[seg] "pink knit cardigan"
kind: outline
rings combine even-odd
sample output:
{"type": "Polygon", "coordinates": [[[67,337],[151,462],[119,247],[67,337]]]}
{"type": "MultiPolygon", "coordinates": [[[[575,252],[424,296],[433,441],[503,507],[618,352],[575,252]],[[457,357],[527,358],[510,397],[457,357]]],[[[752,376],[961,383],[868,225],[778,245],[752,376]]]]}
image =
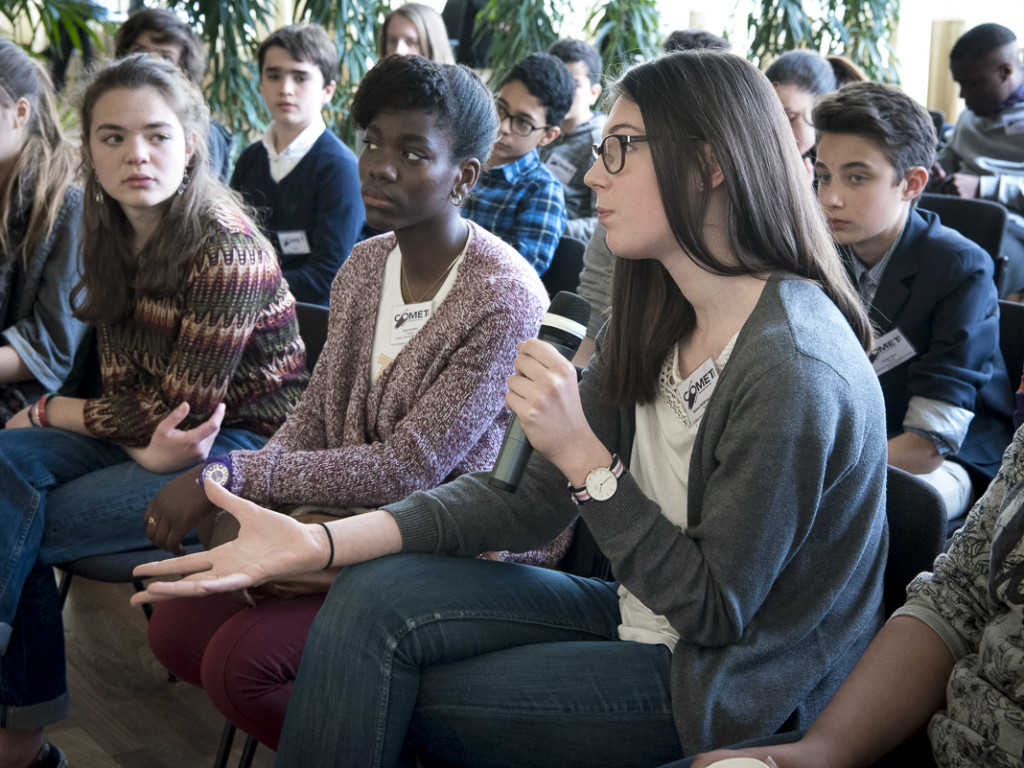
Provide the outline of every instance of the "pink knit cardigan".
{"type": "Polygon", "coordinates": [[[515,250],[483,229],[473,225],[473,239],[449,294],[422,328],[371,386],[368,371],[386,258],[397,242],[392,232],[357,244],[332,283],[328,340],[305,393],[284,424],[261,451],[232,452],[233,492],[265,506],[375,507],[404,498],[413,491],[431,488],[462,473],[489,469],[495,459],[508,417],[503,401],[518,341],[535,335],[549,300],[538,276],[515,250]]]}

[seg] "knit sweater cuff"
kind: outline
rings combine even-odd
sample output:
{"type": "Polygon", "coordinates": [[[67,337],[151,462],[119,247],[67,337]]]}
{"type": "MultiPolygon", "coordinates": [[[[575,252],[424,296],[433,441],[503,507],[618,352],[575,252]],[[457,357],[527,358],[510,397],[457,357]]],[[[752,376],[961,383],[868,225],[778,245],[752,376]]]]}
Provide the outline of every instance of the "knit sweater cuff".
{"type": "Polygon", "coordinates": [[[651,516],[653,503],[643,492],[627,469],[619,479],[616,493],[607,501],[591,501],[580,507],[580,514],[598,541],[603,542],[601,548],[610,559],[617,555],[612,550],[621,546],[627,551],[634,546],[638,531],[645,530],[648,526],[643,522],[651,516]]]}
{"type": "Polygon", "coordinates": [[[434,553],[438,551],[439,538],[436,520],[428,505],[420,502],[421,494],[417,493],[400,502],[387,505],[384,509],[393,516],[399,528],[402,538],[402,552],[434,553]]]}
{"type": "Polygon", "coordinates": [[[229,489],[233,494],[242,496],[255,504],[265,505],[269,502],[270,472],[260,472],[259,451],[245,450],[229,452],[232,468],[231,485],[229,489]]]}

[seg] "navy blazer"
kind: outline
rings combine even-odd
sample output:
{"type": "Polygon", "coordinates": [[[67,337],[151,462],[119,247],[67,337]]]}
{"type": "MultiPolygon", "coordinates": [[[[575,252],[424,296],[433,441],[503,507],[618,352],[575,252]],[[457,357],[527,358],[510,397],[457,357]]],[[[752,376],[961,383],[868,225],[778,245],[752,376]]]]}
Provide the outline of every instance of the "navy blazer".
{"type": "Polygon", "coordinates": [[[262,141],[257,141],[244,150],[238,159],[230,185],[242,194],[246,202],[256,209],[261,229],[275,247],[284,275],[296,300],[327,306],[333,278],[356,242],[364,224],[364,213],[355,154],[329,130],[325,130],[293,170],[278,183],[270,177],[269,159],[262,141]],[[304,254],[284,254],[278,232],[298,230],[305,232],[311,252],[304,254]]]}
{"type": "Polygon", "coordinates": [[[881,336],[898,327],[917,352],[916,356],[879,376],[885,400],[888,438],[901,434],[903,421],[911,396],[920,396],[949,403],[975,413],[956,460],[988,478],[993,478],[1012,435],[1013,392],[999,347],[999,312],[992,257],[973,241],[942,225],[936,214],[914,208],[910,213],[904,233],[883,274],[868,314],[881,336]]]}

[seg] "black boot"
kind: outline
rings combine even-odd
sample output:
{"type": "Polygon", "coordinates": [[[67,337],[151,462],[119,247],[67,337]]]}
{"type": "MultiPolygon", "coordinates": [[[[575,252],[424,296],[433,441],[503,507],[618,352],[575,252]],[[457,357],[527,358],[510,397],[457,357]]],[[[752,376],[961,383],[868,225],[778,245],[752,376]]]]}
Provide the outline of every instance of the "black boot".
{"type": "Polygon", "coordinates": [[[69,768],[69,764],[65,755],[57,746],[47,743],[43,747],[39,755],[28,768],[69,768]]]}

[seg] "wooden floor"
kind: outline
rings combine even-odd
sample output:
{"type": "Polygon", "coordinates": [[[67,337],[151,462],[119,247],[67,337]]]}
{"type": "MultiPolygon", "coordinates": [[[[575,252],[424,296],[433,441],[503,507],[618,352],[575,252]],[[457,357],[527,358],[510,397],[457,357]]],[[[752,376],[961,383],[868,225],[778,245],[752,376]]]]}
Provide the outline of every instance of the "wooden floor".
{"type": "MultiPolygon", "coordinates": [[[[70,696],[70,718],[46,730],[46,738],[64,749],[72,768],[212,768],[224,720],[198,688],[183,682],[169,682],[167,674],[151,654],[146,637],[146,622],[142,610],[127,604],[133,588],[127,584],[105,584],[77,578],[72,584],[64,614],[70,696]]],[[[258,748],[253,768],[272,768],[274,754],[265,747],[258,748]]],[[[236,766],[244,738],[237,737],[229,768],[236,766]]]]}

